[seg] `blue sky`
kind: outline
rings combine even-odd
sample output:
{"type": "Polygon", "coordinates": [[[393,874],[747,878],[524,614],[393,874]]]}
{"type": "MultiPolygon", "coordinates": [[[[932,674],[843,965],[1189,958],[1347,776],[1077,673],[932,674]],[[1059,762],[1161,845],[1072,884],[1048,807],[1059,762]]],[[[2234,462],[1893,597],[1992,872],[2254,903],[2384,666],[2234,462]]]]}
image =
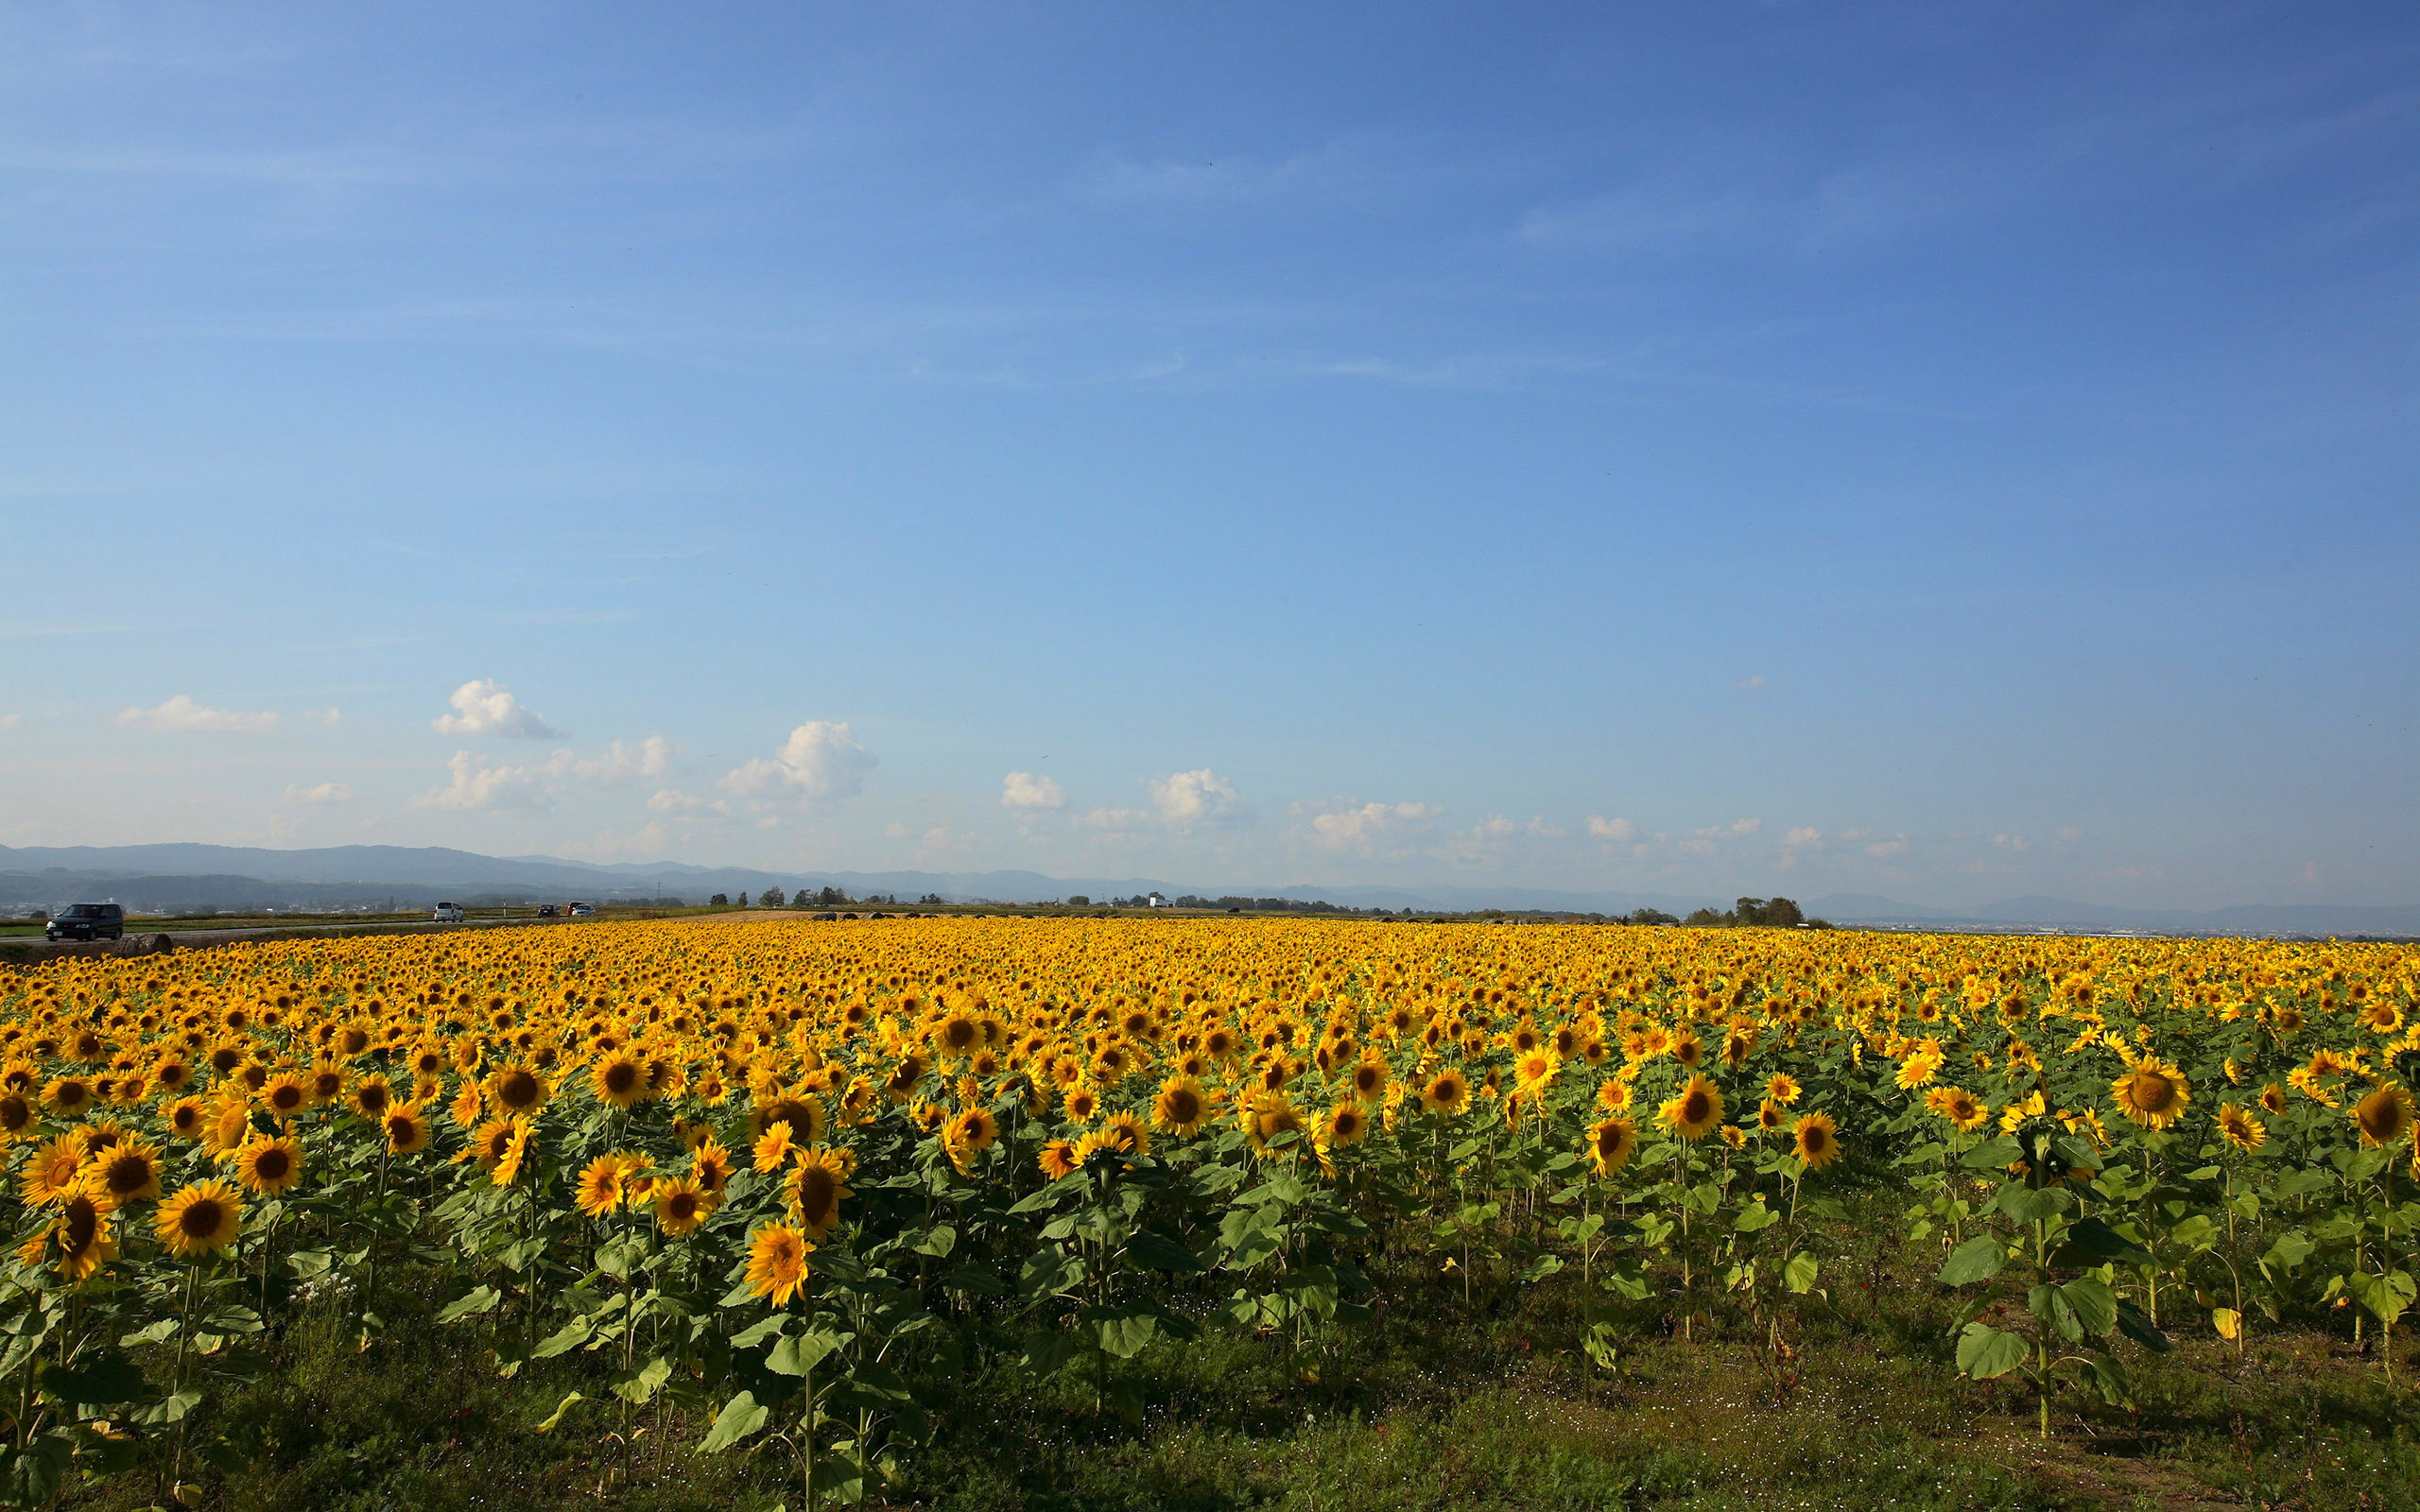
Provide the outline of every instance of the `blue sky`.
{"type": "Polygon", "coordinates": [[[406,844],[795,868],[1011,868],[1221,884],[1461,883],[1978,902],[2028,891],[2140,905],[2420,900],[2420,510],[2414,510],[2420,19],[2408,6],[1022,7],[888,8],[11,8],[0,37],[0,843],[406,844]]]}

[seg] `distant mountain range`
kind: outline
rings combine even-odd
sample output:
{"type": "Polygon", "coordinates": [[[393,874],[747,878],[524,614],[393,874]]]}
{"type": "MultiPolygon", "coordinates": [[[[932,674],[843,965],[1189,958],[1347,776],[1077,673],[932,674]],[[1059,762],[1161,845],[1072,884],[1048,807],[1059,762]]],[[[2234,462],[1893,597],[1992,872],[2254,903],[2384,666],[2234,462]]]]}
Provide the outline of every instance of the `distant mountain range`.
{"type": "MultiPolygon", "coordinates": [[[[908,901],[932,893],[953,902],[1038,902],[1081,894],[1097,901],[1149,893],[1322,900],[1344,907],[1461,911],[1491,908],[1616,915],[1649,907],[1683,916],[1701,906],[1727,907],[1731,899],[1669,894],[1565,891],[1508,886],[1343,887],[1179,885],[1153,878],[1055,878],[1029,871],[951,872],[769,871],[664,862],[601,865],[547,856],[493,857],[451,849],[356,846],[288,850],[184,844],[123,847],[0,848],[0,912],[109,898],[143,912],[408,905],[446,899],[541,900],[680,897],[698,902],[712,895],[836,887],[853,896],[893,894],[908,901]]],[[[1835,894],[1801,901],[1806,914],[1842,923],[1975,930],[2055,929],[2201,934],[2420,936],[2420,906],[2253,905],[2204,911],[2129,909],[2034,895],[1965,909],[1918,905],[1869,894],[1835,894]]]]}

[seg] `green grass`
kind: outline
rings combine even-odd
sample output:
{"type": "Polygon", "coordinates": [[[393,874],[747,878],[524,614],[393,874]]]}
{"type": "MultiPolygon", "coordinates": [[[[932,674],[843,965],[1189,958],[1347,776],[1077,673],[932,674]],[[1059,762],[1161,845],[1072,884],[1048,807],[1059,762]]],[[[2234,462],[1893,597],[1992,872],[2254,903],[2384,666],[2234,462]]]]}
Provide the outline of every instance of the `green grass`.
{"type": "MultiPolygon", "coordinates": [[[[1115,1367],[1106,1412],[1083,1370],[1038,1380],[996,1354],[985,1368],[956,1370],[931,1356],[914,1379],[934,1435],[875,1503],[977,1512],[1034,1509],[1208,1512],[1262,1507],[1340,1512],[1547,1509],[2246,1507],[2420,1509],[2420,1398],[2343,1336],[2308,1332],[2257,1338],[2242,1352],[2204,1333],[2164,1357],[2134,1357],[2137,1407],[2117,1410],[2063,1399],[2048,1447],[2036,1439],[2031,1400],[2005,1385],[1964,1383],[1949,1364],[1947,1303],[1886,1239],[1833,1270],[1833,1298],[1812,1298],[1786,1323],[1789,1351],[1770,1349],[1771,1331],[1735,1310],[1696,1314],[1685,1340],[1652,1301],[1629,1314],[1616,1370],[1591,1373],[1572,1348],[1580,1290],[1564,1276],[1471,1308],[1412,1246],[1377,1277],[1386,1304],[1374,1322],[1292,1347],[1286,1341],[1212,1332],[1188,1345],[1160,1345],[1115,1367]]],[[[271,1368],[204,1411],[202,1433],[221,1445],[200,1478],[212,1505],[241,1507],[726,1509],[798,1508],[792,1467],[778,1452],[702,1457],[693,1452],[720,1395],[634,1414],[627,1445],[601,1363],[579,1355],[535,1364],[512,1381],[495,1376],[473,1329],[436,1329],[437,1277],[406,1273],[378,1302],[391,1326],[364,1351],[341,1332],[333,1306],[269,1342],[271,1368]],[[550,1433],[537,1429],[573,1391],[584,1396],[550,1433]]],[[[69,1504],[129,1509],[152,1504],[163,1479],[149,1461],[112,1484],[84,1488],[69,1504]]]]}

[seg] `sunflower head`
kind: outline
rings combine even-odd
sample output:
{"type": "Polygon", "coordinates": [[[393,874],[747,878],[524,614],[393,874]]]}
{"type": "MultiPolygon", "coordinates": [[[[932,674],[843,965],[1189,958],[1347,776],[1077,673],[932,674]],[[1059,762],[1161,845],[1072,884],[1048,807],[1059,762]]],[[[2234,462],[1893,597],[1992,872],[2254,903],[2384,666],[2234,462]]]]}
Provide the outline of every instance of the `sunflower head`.
{"type": "Polygon", "coordinates": [[[765,1299],[777,1308],[786,1306],[804,1285],[809,1274],[808,1257],[814,1246],[800,1230],[786,1224],[770,1224],[757,1229],[751,1242],[745,1282],[750,1294],[765,1299]]]}
{"type": "Polygon", "coordinates": [[[2112,1083],[2112,1093],[2121,1112],[2135,1125],[2156,1131],[2169,1127],[2191,1101],[2188,1083],[2175,1066],[2155,1057],[2144,1057],[2112,1083]]]}
{"type": "Polygon", "coordinates": [[[1695,1075],[1659,1109],[1659,1117],[1668,1129],[1685,1141],[1701,1139],[1721,1123],[1724,1111],[1723,1100],[1718,1087],[1704,1076],[1695,1075]]]}
{"type": "Polygon", "coordinates": [[[1815,1111],[1802,1116],[1793,1125],[1792,1131],[1796,1157],[1810,1170],[1820,1170],[1833,1162],[1839,1153],[1837,1127],[1829,1113],[1815,1111]]]}
{"type": "Polygon", "coordinates": [[[1637,1143],[1634,1123],[1629,1118],[1616,1113],[1593,1124],[1587,1131],[1584,1153],[1600,1177],[1611,1177],[1623,1168],[1635,1152],[1637,1143]]]}
{"type": "Polygon", "coordinates": [[[2412,1133],[2414,1126],[2414,1106],[2411,1094],[2397,1082],[2382,1082],[2356,1104],[2351,1116],[2359,1129],[2362,1145],[2368,1149],[2395,1144],[2412,1133]]]}
{"type": "Polygon", "coordinates": [[[212,1179],[188,1185],[160,1206],[154,1224],[161,1243],[180,1258],[191,1259],[215,1254],[233,1245],[241,1231],[242,1205],[234,1188],[223,1180],[212,1179]]]}

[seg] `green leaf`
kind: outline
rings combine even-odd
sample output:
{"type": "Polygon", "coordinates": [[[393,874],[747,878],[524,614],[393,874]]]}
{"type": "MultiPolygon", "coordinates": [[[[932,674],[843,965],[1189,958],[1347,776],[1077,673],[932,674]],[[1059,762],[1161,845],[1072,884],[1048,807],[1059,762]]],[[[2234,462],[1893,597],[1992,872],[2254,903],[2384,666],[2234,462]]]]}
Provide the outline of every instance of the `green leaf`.
{"type": "Polygon", "coordinates": [[[435,1320],[441,1324],[450,1323],[471,1315],[493,1311],[502,1301],[502,1294],[492,1286],[482,1286],[441,1310],[435,1320]]]}
{"type": "Polygon", "coordinates": [[[912,1246],[915,1252],[937,1258],[946,1257],[954,1247],[958,1237],[956,1228],[946,1224],[938,1224],[925,1230],[912,1246]]]}
{"type": "Polygon", "coordinates": [[[1117,1358],[1131,1358],[1147,1347],[1159,1332],[1160,1320],[1153,1313],[1109,1313],[1094,1314],[1090,1319],[1098,1345],[1104,1352],[1117,1358]]]}
{"type": "Polygon", "coordinates": [[[756,1403],[752,1392],[742,1391],[733,1398],[722,1409],[696,1452],[701,1454],[717,1452],[754,1435],[765,1427],[769,1418],[769,1408],[756,1403]]]}
{"type": "Polygon", "coordinates": [[[1818,1277],[1819,1263],[1812,1254],[1802,1251],[1789,1259],[1783,1268],[1783,1281],[1790,1292],[1803,1295],[1812,1288],[1818,1277]]]}
{"type": "Polygon", "coordinates": [[[2117,1306],[2116,1325],[2118,1332],[2139,1345],[2155,1352],[2166,1353],[2173,1347],[2166,1336],[2132,1300],[2120,1298],[2117,1306]]]}
{"type": "Polygon", "coordinates": [[[541,1434],[549,1433],[557,1427],[571,1407],[585,1399],[580,1392],[572,1392],[562,1399],[553,1413],[535,1427],[534,1432],[541,1434]]]}
{"type": "Polygon", "coordinates": [[[804,1376],[841,1346],[842,1340],[828,1331],[815,1330],[801,1336],[786,1337],[777,1342],[768,1356],[766,1367],[776,1373],[790,1376],[804,1376]]]}
{"type": "Polygon", "coordinates": [[[584,1317],[574,1320],[538,1345],[531,1352],[530,1358],[541,1359],[551,1358],[570,1351],[588,1342],[595,1332],[592,1324],[584,1317]]]}
{"type": "Polygon", "coordinates": [[[122,1347],[130,1348],[167,1341],[175,1336],[179,1325],[177,1318],[163,1318],[134,1332],[126,1335],[118,1341],[122,1347]]]}
{"type": "Polygon", "coordinates": [[[144,1394],[146,1383],[142,1369],[125,1355],[109,1351],[82,1366],[71,1368],[46,1363],[40,1367],[39,1381],[43,1390],[60,1401],[94,1406],[111,1406],[131,1401],[144,1394]]]}
{"type": "Polygon", "coordinates": [[[1127,1255],[1150,1268],[1173,1272],[1193,1272],[1202,1269],[1201,1262],[1181,1242],[1157,1230],[1148,1228],[1137,1231],[1127,1244],[1127,1255]]]}
{"type": "Polygon", "coordinates": [[[2018,1367],[2028,1356],[2025,1342],[2019,1335],[1996,1330],[1979,1321],[1968,1323],[1961,1335],[1957,1349],[1957,1363],[1962,1373],[1977,1381],[1994,1379],[2018,1367]]]}
{"type": "Polygon", "coordinates": [[[2053,1263],[2062,1268],[2079,1268],[2111,1263],[2131,1264],[2151,1263],[2152,1257],[2097,1216],[2086,1216],[2076,1221],[2067,1228],[2063,1243],[2052,1258],[2053,1263]]]}
{"type": "Polygon", "coordinates": [[[2311,1239],[2298,1228],[2280,1234],[2261,1258],[2263,1268],[2273,1267],[2290,1272],[2299,1266],[2317,1248],[2311,1239]]]}
{"type": "Polygon", "coordinates": [[[2003,1136],[1986,1142],[1966,1153],[1960,1163],[1964,1167],[1975,1170],[2003,1168],[2018,1160],[2023,1152],[2015,1139],[2003,1136]]]}
{"type": "Polygon", "coordinates": [[[1744,1209],[1734,1221],[1734,1229],[1743,1232],[1755,1232],[1780,1221],[1781,1215],[1768,1207],[1760,1200],[1744,1209]]]}
{"type": "Polygon", "coordinates": [[[2031,1224],[2059,1216],[2072,1205],[2074,1199],[2065,1189],[2056,1187],[2030,1188],[2019,1182],[2010,1182],[2001,1187],[1996,1196],[1996,1210],[2018,1224],[2031,1224]]]}
{"type": "Polygon", "coordinates": [[[1517,1279],[1523,1284],[1530,1283],[1560,1271],[1564,1267],[1561,1256],[1550,1252],[1540,1255],[1520,1272],[1517,1279]]]}
{"type": "Polygon", "coordinates": [[[1061,1368],[1074,1353],[1076,1343],[1071,1337],[1055,1330],[1035,1330],[1027,1335],[1023,1345],[1023,1363],[1028,1369],[1039,1374],[1047,1375],[1061,1368]]]}
{"type": "Polygon", "coordinates": [[[614,1395],[634,1405],[646,1405],[672,1374],[672,1363],[669,1357],[659,1355],[618,1376],[613,1388],[614,1395]]]}
{"type": "Polygon", "coordinates": [[[1950,1254],[1936,1279],[1942,1283],[1949,1285],[1964,1285],[1990,1280],[2004,1267],[2009,1257],[2003,1242],[1989,1236],[1979,1236],[1964,1243],[1950,1254]]]}
{"type": "Polygon", "coordinates": [[[2106,1284],[2094,1278],[2084,1276],[2065,1283],[2058,1289],[2089,1333],[2098,1336],[2108,1334],[2115,1326],[2118,1311],[2116,1295],[2106,1284]]]}
{"type": "Polygon", "coordinates": [[[2064,1294],[2055,1286],[2041,1284],[2029,1289],[2027,1299],[2029,1309],[2049,1329],[2070,1343],[2081,1343],[2085,1335],[2083,1322],[2064,1294]]]}

